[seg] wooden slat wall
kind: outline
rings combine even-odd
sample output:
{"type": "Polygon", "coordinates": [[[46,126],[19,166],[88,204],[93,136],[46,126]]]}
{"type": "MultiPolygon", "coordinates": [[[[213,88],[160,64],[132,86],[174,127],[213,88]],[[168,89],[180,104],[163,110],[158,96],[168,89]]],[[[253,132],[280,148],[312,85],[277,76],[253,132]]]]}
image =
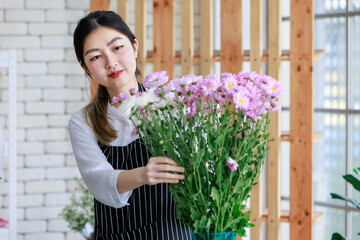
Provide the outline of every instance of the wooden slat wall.
{"type": "Polygon", "coordinates": [[[194,73],[194,66],[193,62],[194,54],[194,1],[192,0],[181,1],[181,38],[182,44],[181,57],[182,75],[194,73]]]}
{"type": "Polygon", "coordinates": [[[147,33],[146,28],[146,0],[136,0],[135,3],[135,35],[138,41],[139,47],[138,45],[138,50],[137,65],[143,77],[142,76],[139,80],[141,83],[146,75],[147,75],[146,70],[147,47],[146,34],[147,33]]]}
{"type": "MultiPolygon", "coordinates": [[[[267,239],[272,240],[280,240],[281,191],[280,186],[280,175],[281,177],[280,161],[281,125],[281,112],[274,112],[270,114],[270,124],[269,128],[270,134],[269,138],[274,140],[268,143],[269,149],[267,156],[268,167],[267,182],[268,194],[267,198],[268,202],[267,239]]],[[[268,74],[275,79],[280,80],[281,72],[281,0],[269,0],[268,11],[268,55],[269,53],[268,62],[268,74]]]]}
{"type": "Polygon", "coordinates": [[[313,36],[314,32],[313,28],[314,20],[314,0],[291,0],[290,25],[290,106],[290,207],[290,240],[312,239],[313,207],[312,174],[313,152],[313,57],[314,53],[313,36]]]}
{"type": "MultiPolygon", "coordinates": [[[[259,74],[263,73],[262,72],[262,10],[262,0],[253,0],[251,1],[250,40],[250,54],[251,70],[255,71],[259,74]]],[[[251,192],[250,202],[251,214],[251,221],[255,226],[250,230],[250,234],[251,240],[260,240],[262,233],[262,207],[261,184],[261,175],[258,180],[258,184],[254,186],[251,192]]]]}
{"type": "Polygon", "coordinates": [[[117,0],[117,12],[128,25],[129,22],[129,0],[117,0]]]}
{"type": "Polygon", "coordinates": [[[205,0],[200,0],[200,37],[201,35],[200,42],[200,74],[204,76],[211,74],[213,74],[213,1],[205,0]]]}
{"type": "Polygon", "coordinates": [[[92,12],[98,10],[110,10],[110,0],[90,0],[90,12],[92,12]]]}
{"type": "MultiPolygon", "coordinates": [[[[110,0],[90,0],[90,12],[96,11],[99,10],[110,10],[110,0]]],[[[98,85],[96,81],[92,79],[91,80],[90,88],[91,90],[91,96],[93,97],[95,95],[98,85]]]]}
{"type": "Polygon", "coordinates": [[[153,29],[153,39],[154,43],[153,56],[153,70],[155,71],[166,70],[171,80],[174,78],[175,52],[175,29],[174,0],[153,0],[153,16],[154,20],[153,23],[155,27],[153,29]]]}
{"type": "Polygon", "coordinates": [[[231,0],[222,0],[221,3],[221,53],[221,72],[226,72],[237,73],[242,70],[243,59],[242,38],[242,0],[235,1],[231,0]]]}

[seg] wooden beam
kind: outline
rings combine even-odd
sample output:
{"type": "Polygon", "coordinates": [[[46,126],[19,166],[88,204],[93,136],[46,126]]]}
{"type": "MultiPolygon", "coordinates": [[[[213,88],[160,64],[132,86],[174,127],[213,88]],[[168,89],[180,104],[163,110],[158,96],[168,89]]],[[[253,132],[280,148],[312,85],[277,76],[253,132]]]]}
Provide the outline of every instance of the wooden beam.
{"type": "Polygon", "coordinates": [[[154,22],[153,35],[154,48],[153,53],[153,67],[154,71],[166,70],[171,80],[174,78],[175,54],[175,29],[174,0],[153,0],[153,12],[154,22]]]}
{"type": "MultiPolygon", "coordinates": [[[[281,190],[280,186],[281,166],[280,150],[281,140],[281,111],[277,112],[272,112],[270,115],[270,124],[269,129],[270,133],[269,138],[274,140],[268,143],[269,148],[267,156],[268,167],[267,182],[268,192],[267,196],[268,204],[268,212],[267,225],[268,229],[267,234],[267,239],[274,240],[280,240],[281,205],[281,190]]],[[[268,75],[280,81],[281,71],[281,0],[269,0],[268,11],[268,50],[269,54],[268,63],[268,75]]]]}
{"type": "Polygon", "coordinates": [[[221,3],[221,67],[221,72],[226,72],[237,73],[242,70],[243,57],[242,42],[242,0],[235,1],[231,0],[222,0],[221,3]]]}
{"type": "Polygon", "coordinates": [[[194,52],[194,1],[192,0],[181,1],[181,32],[182,30],[181,36],[182,44],[181,57],[182,75],[194,73],[194,63],[193,65],[194,52]]]}
{"type": "MultiPolygon", "coordinates": [[[[250,56],[251,70],[261,74],[262,70],[262,7],[262,0],[252,0],[251,2],[250,39],[250,56]]],[[[260,240],[262,233],[262,225],[261,221],[262,213],[262,208],[261,183],[262,175],[261,173],[257,181],[258,184],[254,186],[250,194],[251,195],[250,199],[251,215],[251,221],[255,226],[251,228],[250,233],[251,240],[260,240]]]]}
{"type": "Polygon", "coordinates": [[[205,0],[200,0],[200,37],[201,35],[200,42],[200,74],[204,76],[211,74],[213,74],[213,17],[213,1],[205,0]]]}
{"type": "MultiPolygon", "coordinates": [[[[99,10],[110,10],[110,0],[90,0],[90,12],[96,11],[99,10]]],[[[97,90],[98,84],[94,79],[91,79],[90,88],[91,92],[91,96],[92,98],[95,94],[97,90]]]]}
{"type": "Polygon", "coordinates": [[[129,1],[127,0],[117,0],[117,12],[128,25],[129,22],[129,1]]]}
{"type": "MultiPolygon", "coordinates": [[[[146,0],[136,0],[135,3],[135,34],[138,41],[139,46],[138,49],[137,66],[138,68],[141,72],[143,77],[147,76],[146,71],[146,67],[147,49],[146,32],[147,34],[146,27],[146,0]]],[[[143,79],[144,78],[142,78],[138,80],[142,83],[143,79]]]]}
{"type": "Polygon", "coordinates": [[[110,0],[90,0],[90,10],[91,12],[99,10],[110,10],[110,0]]]}
{"type": "Polygon", "coordinates": [[[291,0],[290,27],[290,52],[291,56],[290,63],[290,163],[290,240],[312,239],[313,233],[312,222],[313,224],[313,191],[312,180],[313,152],[313,71],[314,46],[313,42],[314,32],[314,0],[291,0]]]}
{"type": "MultiPolygon", "coordinates": [[[[281,61],[289,61],[290,59],[290,54],[289,50],[283,50],[281,54],[281,61]]],[[[219,62],[221,61],[220,56],[220,51],[218,50],[214,50],[212,58],[213,63],[214,62],[219,62]]],[[[248,50],[243,50],[243,62],[247,61],[248,63],[250,60],[250,51],[248,50]]],[[[199,52],[195,50],[193,60],[194,63],[199,63],[200,61],[200,56],[199,52]]],[[[181,51],[176,51],[175,54],[175,63],[181,63],[181,51]]],[[[263,52],[262,58],[262,62],[268,62],[268,53],[265,49],[263,52]]],[[[149,63],[152,63],[152,58],[153,54],[152,51],[148,51],[147,54],[147,60],[145,60],[149,63]]],[[[324,50],[315,50],[315,54],[314,61],[319,54],[324,52],[324,50]]]]}

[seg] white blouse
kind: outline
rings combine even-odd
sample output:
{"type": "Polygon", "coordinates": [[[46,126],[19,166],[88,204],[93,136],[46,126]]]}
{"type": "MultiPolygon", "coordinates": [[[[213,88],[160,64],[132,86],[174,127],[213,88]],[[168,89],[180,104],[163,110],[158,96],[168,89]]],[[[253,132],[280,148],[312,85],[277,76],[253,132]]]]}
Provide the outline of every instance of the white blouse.
{"type": "MultiPolygon", "coordinates": [[[[82,110],[80,110],[71,117],[69,121],[68,128],[73,151],[80,173],[86,185],[95,198],[99,201],[109,206],[116,208],[120,208],[128,204],[128,200],[132,193],[132,190],[124,193],[119,194],[116,187],[118,176],[120,172],[126,170],[115,170],[109,162],[98,145],[98,140],[93,132],[85,121],[82,110]]],[[[108,145],[113,146],[125,146],[137,139],[139,136],[131,136],[131,132],[134,126],[131,121],[121,114],[115,107],[108,103],[108,118],[114,129],[118,131],[118,137],[108,145]]]]}

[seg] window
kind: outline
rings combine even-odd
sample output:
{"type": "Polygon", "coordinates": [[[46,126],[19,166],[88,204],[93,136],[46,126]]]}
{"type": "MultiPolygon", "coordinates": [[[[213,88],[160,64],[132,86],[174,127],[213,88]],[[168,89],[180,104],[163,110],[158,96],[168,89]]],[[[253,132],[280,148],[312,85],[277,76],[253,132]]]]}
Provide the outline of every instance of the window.
{"type": "MultiPolygon", "coordinates": [[[[330,196],[331,192],[339,193],[355,199],[360,200],[360,194],[342,179],[342,175],[353,172],[353,168],[360,166],[360,40],[360,0],[315,0],[314,4],[315,10],[314,40],[315,48],[325,50],[317,58],[314,64],[314,131],[323,133],[314,144],[313,180],[314,202],[314,210],[325,213],[314,226],[314,239],[330,239],[333,232],[338,232],[350,239],[357,239],[357,233],[359,232],[360,212],[350,204],[340,200],[332,200],[330,196]]],[[[289,49],[290,26],[289,22],[290,8],[290,1],[284,1],[283,5],[282,42],[283,49],[289,49]]],[[[285,92],[282,101],[283,110],[282,117],[282,130],[289,130],[289,113],[290,95],[285,92]]],[[[282,80],[288,92],[289,90],[289,63],[282,63],[282,80]]],[[[282,143],[282,161],[284,166],[289,165],[289,144],[282,143]]],[[[282,191],[283,206],[288,206],[289,188],[288,184],[282,184],[282,191]]],[[[282,183],[288,183],[289,176],[285,169],[282,174],[282,183]]],[[[282,235],[282,240],[288,237],[282,235]]]]}

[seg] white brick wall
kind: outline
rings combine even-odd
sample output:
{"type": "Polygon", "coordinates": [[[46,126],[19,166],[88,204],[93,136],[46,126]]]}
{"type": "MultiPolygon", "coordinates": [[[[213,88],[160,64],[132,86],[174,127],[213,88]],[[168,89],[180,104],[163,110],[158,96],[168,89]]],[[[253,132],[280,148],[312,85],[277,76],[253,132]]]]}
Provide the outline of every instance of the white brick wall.
{"type": "Polygon", "coordinates": [[[73,48],[73,40],[71,36],[44,36],[41,41],[42,47],[49,48],[73,48]]]}
{"type": "Polygon", "coordinates": [[[25,236],[24,240],[40,240],[38,239],[45,240],[64,240],[65,238],[65,234],[63,233],[40,233],[38,234],[25,234],[25,236]]]}
{"type": "Polygon", "coordinates": [[[0,48],[3,49],[13,49],[32,48],[39,48],[40,46],[40,37],[38,36],[8,36],[2,37],[2,35],[0,35],[0,48]]]}
{"type": "Polygon", "coordinates": [[[40,167],[38,166],[45,167],[59,167],[64,166],[65,158],[66,157],[62,154],[42,154],[40,155],[27,155],[25,159],[25,166],[28,167],[40,167]]]}
{"type": "Polygon", "coordinates": [[[72,9],[89,9],[90,7],[90,1],[86,0],[79,0],[75,1],[71,0],[66,0],[67,6],[67,8],[72,9]]]}
{"type": "Polygon", "coordinates": [[[46,231],[46,227],[47,227],[46,221],[42,220],[37,220],[35,221],[19,221],[18,224],[18,232],[21,233],[41,233],[46,231]]]}
{"type": "Polygon", "coordinates": [[[29,49],[24,51],[24,59],[27,61],[37,61],[35,62],[42,61],[63,61],[64,59],[65,53],[64,49],[29,49]]]}
{"type": "Polygon", "coordinates": [[[5,16],[6,21],[9,22],[44,22],[45,20],[45,11],[43,10],[7,10],[5,16]]]}
{"type": "Polygon", "coordinates": [[[26,8],[33,9],[64,9],[65,7],[65,1],[57,0],[25,0],[26,2],[26,8]]]}
{"type": "MultiPolygon", "coordinates": [[[[85,11],[81,10],[69,10],[65,11],[61,10],[48,10],[46,13],[46,21],[51,22],[70,22],[68,21],[76,22],[82,17],[85,15],[85,11]]],[[[74,2],[79,2],[77,1],[71,1],[74,2]]]]}
{"type": "Polygon", "coordinates": [[[4,21],[4,10],[0,10],[0,22],[4,21]]]}
{"type": "Polygon", "coordinates": [[[1,34],[4,35],[25,35],[27,32],[27,25],[24,23],[0,23],[1,34]]]}
{"type": "Polygon", "coordinates": [[[27,194],[32,193],[30,194],[39,193],[48,193],[61,192],[65,192],[66,186],[64,181],[58,180],[51,180],[53,181],[47,180],[48,181],[43,180],[45,181],[30,181],[25,183],[25,190],[27,194]]]}
{"type": "Polygon", "coordinates": [[[29,34],[32,35],[63,35],[67,34],[68,30],[68,25],[65,23],[30,23],[29,26],[29,34]]]}
{"type": "MultiPolygon", "coordinates": [[[[90,0],[0,0],[0,50],[17,49],[18,89],[18,102],[17,106],[18,118],[18,156],[17,160],[18,166],[18,184],[17,188],[18,196],[18,240],[83,240],[81,234],[73,232],[68,228],[67,224],[58,214],[66,205],[70,204],[70,197],[77,187],[74,177],[80,177],[72,151],[67,130],[68,120],[73,113],[86,105],[90,97],[90,80],[86,78],[85,73],[78,63],[74,52],[72,34],[79,19],[89,12],[90,0]]],[[[0,126],[4,131],[4,135],[7,136],[8,93],[7,88],[8,84],[6,72],[1,69],[2,77],[0,88],[0,126]]],[[[8,182],[0,182],[0,216],[8,219],[8,182]]],[[[151,10],[148,10],[147,18],[149,25],[148,40],[149,50],[152,49],[151,31],[152,17],[151,10]]],[[[134,14],[130,13],[130,27],[134,30],[134,14]]],[[[4,162],[4,176],[8,178],[7,162],[4,162]]],[[[117,0],[111,0],[112,9],[116,10],[117,0]]],[[[129,8],[133,11],[134,4],[130,3],[129,8]]],[[[147,0],[148,6],[151,6],[152,0],[147,0]]]]}
{"type": "Polygon", "coordinates": [[[59,88],[64,86],[65,84],[65,76],[63,75],[37,75],[33,76],[27,76],[25,82],[26,80],[26,86],[29,88],[47,88],[59,88]]]}
{"type": "Polygon", "coordinates": [[[20,9],[24,8],[24,0],[0,0],[0,5],[2,9],[20,9]]]}

